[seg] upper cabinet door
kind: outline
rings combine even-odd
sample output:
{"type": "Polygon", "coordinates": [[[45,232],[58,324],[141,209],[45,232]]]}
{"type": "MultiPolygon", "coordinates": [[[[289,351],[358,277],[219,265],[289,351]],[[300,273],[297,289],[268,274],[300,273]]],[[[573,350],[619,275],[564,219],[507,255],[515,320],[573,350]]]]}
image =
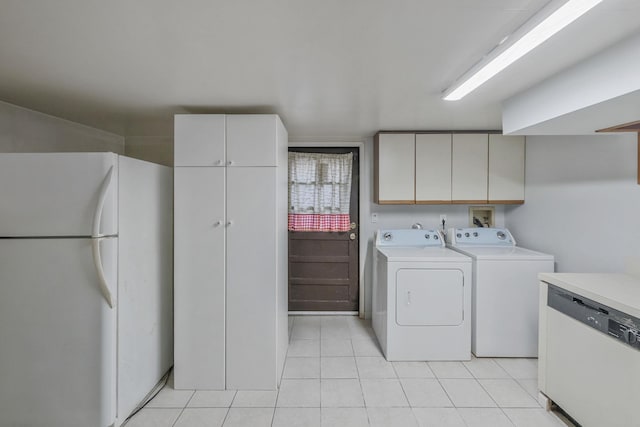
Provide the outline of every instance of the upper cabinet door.
{"type": "Polygon", "coordinates": [[[414,184],[415,180],[415,134],[376,134],[374,160],[377,173],[375,177],[375,202],[381,204],[415,204],[414,184]]]}
{"type": "Polygon", "coordinates": [[[493,135],[489,135],[489,171],[488,194],[489,203],[524,203],[525,152],[525,137],[521,136],[513,136],[493,135]]]}
{"type": "Polygon", "coordinates": [[[417,204],[442,204],[450,203],[451,199],[451,178],[452,134],[417,134],[415,138],[415,199],[417,204]]]}
{"type": "Polygon", "coordinates": [[[487,203],[488,164],[488,134],[453,134],[452,175],[452,199],[454,203],[487,203]]]}
{"type": "Polygon", "coordinates": [[[225,162],[225,115],[197,114],[186,114],[182,115],[175,115],[174,126],[174,166],[224,166],[225,162]]]}
{"type": "Polygon", "coordinates": [[[227,166],[277,166],[277,140],[278,124],[279,118],[275,115],[226,115],[227,137],[227,166]]]}

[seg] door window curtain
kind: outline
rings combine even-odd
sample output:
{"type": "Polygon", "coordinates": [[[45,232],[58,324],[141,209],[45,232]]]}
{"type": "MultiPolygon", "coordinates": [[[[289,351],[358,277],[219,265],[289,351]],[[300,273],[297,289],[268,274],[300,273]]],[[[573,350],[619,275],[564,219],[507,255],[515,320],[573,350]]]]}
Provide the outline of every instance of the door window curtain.
{"type": "Polygon", "coordinates": [[[350,231],[350,205],[352,173],[352,153],[342,154],[314,153],[290,152],[288,161],[289,171],[289,199],[288,230],[293,231],[340,232],[350,231]]]}

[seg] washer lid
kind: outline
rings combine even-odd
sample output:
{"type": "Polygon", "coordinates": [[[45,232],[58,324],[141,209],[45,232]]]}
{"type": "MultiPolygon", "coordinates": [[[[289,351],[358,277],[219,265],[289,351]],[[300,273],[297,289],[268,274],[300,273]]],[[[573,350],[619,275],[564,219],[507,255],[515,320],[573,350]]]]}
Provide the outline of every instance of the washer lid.
{"type": "Polygon", "coordinates": [[[453,249],[478,260],[538,260],[536,261],[548,260],[553,261],[555,256],[519,247],[506,247],[484,246],[459,246],[451,246],[453,249]]]}
{"type": "Polygon", "coordinates": [[[470,258],[467,256],[445,247],[378,247],[377,250],[387,258],[387,262],[417,262],[426,261],[449,262],[471,262],[470,258]]]}

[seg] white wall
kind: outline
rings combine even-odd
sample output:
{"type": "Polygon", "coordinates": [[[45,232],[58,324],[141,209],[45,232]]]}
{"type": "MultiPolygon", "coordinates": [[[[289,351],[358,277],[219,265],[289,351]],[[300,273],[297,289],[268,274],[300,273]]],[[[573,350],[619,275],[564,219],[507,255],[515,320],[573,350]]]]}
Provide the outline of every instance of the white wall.
{"type": "Polygon", "coordinates": [[[636,120],[639,113],[637,95],[634,96],[635,102],[617,102],[616,99],[640,91],[640,80],[637,76],[640,72],[640,34],[636,34],[578,63],[528,89],[513,96],[503,102],[503,130],[505,134],[548,135],[564,135],[591,134],[596,129],[606,128],[615,124],[632,122],[636,120]],[[590,107],[606,105],[589,113],[590,107]]]}
{"type": "Polygon", "coordinates": [[[131,157],[168,166],[173,166],[173,136],[127,136],[125,144],[125,155],[131,157]]]}
{"type": "Polygon", "coordinates": [[[506,225],[513,233],[519,245],[553,254],[556,258],[556,271],[561,272],[623,272],[626,258],[640,256],[640,187],[636,178],[637,159],[637,134],[614,134],[594,136],[527,137],[526,158],[526,202],[523,206],[506,208],[506,225]]]}
{"type": "Polygon", "coordinates": [[[0,101],[0,152],[84,152],[107,151],[123,154],[125,141],[123,137],[107,132],[30,110],[0,101]]]}

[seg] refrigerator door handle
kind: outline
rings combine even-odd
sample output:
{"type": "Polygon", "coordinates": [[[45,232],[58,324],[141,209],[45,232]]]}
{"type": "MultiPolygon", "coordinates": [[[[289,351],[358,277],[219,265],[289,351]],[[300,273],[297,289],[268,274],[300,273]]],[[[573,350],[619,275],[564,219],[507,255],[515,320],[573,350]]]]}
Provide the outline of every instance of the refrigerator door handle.
{"type": "Polygon", "coordinates": [[[114,305],[113,297],[108,284],[103,268],[100,247],[100,241],[106,237],[93,237],[91,240],[92,244],[92,248],[93,258],[99,281],[100,289],[102,294],[110,308],[113,308],[115,304],[114,305]]]}
{"type": "Polygon", "coordinates": [[[92,233],[92,248],[93,258],[99,281],[100,286],[100,290],[110,308],[114,308],[114,303],[110,288],[107,282],[102,263],[102,260],[100,248],[100,241],[105,237],[100,234],[100,226],[102,213],[106,197],[112,181],[113,171],[113,166],[111,166],[101,186],[94,214],[92,233]]]}
{"type": "Polygon", "coordinates": [[[107,173],[106,177],[103,181],[99,191],[98,199],[94,213],[91,236],[94,238],[101,237],[100,232],[100,228],[101,218],[107,194],[109,189],[111,185],[113,173],[113,166],[111,166],[107,173]]]}

